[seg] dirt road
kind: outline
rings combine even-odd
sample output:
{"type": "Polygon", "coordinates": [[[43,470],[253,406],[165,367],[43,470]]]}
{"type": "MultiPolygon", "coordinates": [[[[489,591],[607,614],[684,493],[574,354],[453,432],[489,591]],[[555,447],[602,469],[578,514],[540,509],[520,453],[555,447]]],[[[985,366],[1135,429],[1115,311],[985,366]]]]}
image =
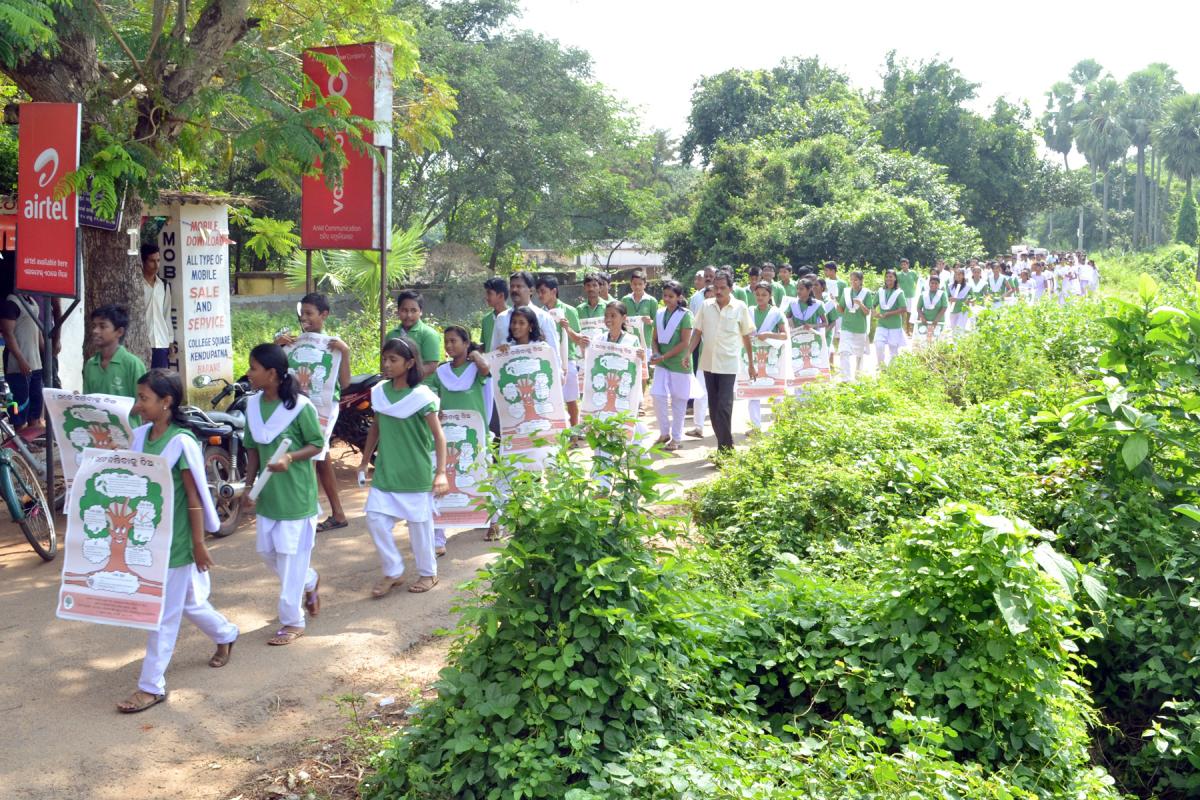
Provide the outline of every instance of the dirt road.
{"type": "MultiPolygon", "coordinates": [[[[448,555],[439,561],[441,585],[429,594],[413,595],[401,588],[380,601],[368,596],[380,568],[361,515],[366,492],[356,489],[342,494],[352,525],[319,537],[313,562],[322,575],[322,610],[301,640],[283,649],[264,645],[277,626],[274,618],[277,583],[255,554],[252,519],[226,540],[209,540],[218,567],[214,573],[213,603],[242,630],[230,664],[221,670],[205,665],[213,646],[185,620],[168,677],[169,701],[140,715],[118,715],[113,705],[135,689],[146,636],[135,630],[56,620],[54,611],[61,561],[42,564],[13,524],[0,524],[0,715],[6,735],[0,753],[0,793],[4,798],[112,800],[174,798],[205,800],[228,797],[229,789],[263,772],[298,742],[335,733],[342,723],[333,698],[345,693],[379,692],[405,702],[433,680],[444,661],[447,642],[434,633],[451,625],[456,588],[494,557],[493,543],[483,542],[481,531],[466,531],[451,537],[448,555]]],[[[686,486],[713,475],[705,457],[714,442],[710,434],[706,440],[687,439],[683,450],[660,462],[686,486]]],[[[338,466],[341,486],[353,486],[352,460],[338,466]]],[[[745,429],[745,404],[738,402],[734,428],[745,429]]],[[[399,528],[400,547],[412,569],[406,533],[399,528]]]]}

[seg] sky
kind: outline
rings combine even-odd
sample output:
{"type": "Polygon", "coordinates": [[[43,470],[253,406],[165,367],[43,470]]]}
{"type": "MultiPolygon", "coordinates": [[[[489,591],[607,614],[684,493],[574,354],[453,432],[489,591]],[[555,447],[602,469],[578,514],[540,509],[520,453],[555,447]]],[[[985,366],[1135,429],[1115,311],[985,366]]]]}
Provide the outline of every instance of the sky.
{"type": "Polygon", "coordinates": [[[1044,94],[1055,81],[1066,79],[1071,67],[1081,59],[1094,58],[1119,79],[1157,60],[1173,65],[1186,91],[1200,92],[1200,49],[1196,36],[1196,11],[1186,12],[1193,0],[1122,2],[1096,0],[1087,3],[1008,0],[992,3],[853,0],[775,2],[764,0],[522,0],[524,14],[518,25],[591,53],[595,78],[640,113],[644,129],[665,128],[678,137],[685,132],[693,84],[701,77],[733,68],[770,68],[786,57],[818,56],[823,63],[842,69],[858,89],[878,87],[886,53],[891,50],[910,60],[950,59],[969,80],[980,84],[977,110],[985,110],[997,96],[1027,101],[1036,116],[1045,106],[1044,94]]]}

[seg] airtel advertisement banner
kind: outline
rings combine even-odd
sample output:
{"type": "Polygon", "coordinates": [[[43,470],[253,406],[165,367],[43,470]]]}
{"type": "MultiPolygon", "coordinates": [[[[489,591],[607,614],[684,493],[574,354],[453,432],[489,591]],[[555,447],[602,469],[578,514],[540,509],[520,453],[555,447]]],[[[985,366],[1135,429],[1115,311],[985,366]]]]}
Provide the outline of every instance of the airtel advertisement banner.
{"type": "MultiPolygon", "coordinates": [[[[364,250],[380,249],[387,240],[387,231],[390,227],[390,169],[385,170],[368,154],[360,154],[338,136],[347,158],[340,187],[330,188],[321,175],[304,177],[302,185],[301,248],[306,249],[341,249],[364,250]],[[388,211],[383,230],[380,224],[380,210],[388,211]]],[[[390,44],[368,43],[311,49],[304,53],[303,72],[318,88],[324,97],[341,96],[349,103],[351,114],[385,124],[385,130],[378,132],[368,131],[364,138],[373,145],[386,149],[390,157],[393,85],[393,50],[390,44]],[[332,76],[327,67],[312,56],[313,52],[336,56],[347,69],[332,76]]]]}
{"type": "Polygon", "coordinates": [[[74,193],[55,200],[54,191],[62,177],[78,169],[81,125],[81,105],[65,103],[26,103],[19,106],[19,149],[17,222],[19,241],[14,289],[20,292],[72,297],[77,296],[78,282],[76,248],[77,197],[74,193]]]}

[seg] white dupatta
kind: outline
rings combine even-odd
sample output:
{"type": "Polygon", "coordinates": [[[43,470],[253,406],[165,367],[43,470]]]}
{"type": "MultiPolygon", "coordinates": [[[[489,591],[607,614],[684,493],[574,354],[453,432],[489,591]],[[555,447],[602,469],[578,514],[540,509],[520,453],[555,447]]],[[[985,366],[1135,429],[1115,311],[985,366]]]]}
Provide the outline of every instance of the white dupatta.
{"type": "Polygon", "coordinates": [[[887,291],[885,287],[880,287],[878,294],[879,307],[881,311],[890,311],[895,310],[898,297],[903,295],[903,290],[898,287],[893,290],[889,301],[885,303],[885,292],[887,291]]]}
{"type": "Polygon", "coordinates": [[[683,316],[688,312],[681,306],[677,306],[669,319],[666,318],[666,308],[658,310],[656,321],[656,333],[658,342],[661,346],[668,344],[674,336],[682,322],[683,316]]]}
{"type": "MultiPolygon", "coordinates": [[[[188,469],[191,474],[199,496],[204,520],[204,529],[209,532],[214,532],[220,529],[220,521],[209,491],[202,453],[198,444],[191,435],[175,435],[166,445],[161,454],[173,470],[181,457],[185,459],[188,469]]],[[[152,427],[152,423],[147,423],[133,430],[130,448],[138,452],[144,452],[145,442],[152,427]]]]}
{"type": "Polygon", "coordinates": [[[263,393],[259,392],[249,396],[247,403],[246,421],[255,442],[262,444],[267,444],[273,441],[295,420],[305,407],[312,407],[311,401],[305,395],[298,395],[294,407],[290,409],[281,400],[268,420],[263,420],[261,406],[263,393]]]}
{"type": "Polygon", "coordinates": [[[386,381],[382,381],[374,386],[371,391],[371,401],[374,412],[378,414],[383,414],[398,419],[405,419],[416,413],[430,404],[434,404],[436,412],[440,407],[439,397],[427,386],[419,383],[409,394],[394,402],[387,399],[385,392],[386,381]]]}

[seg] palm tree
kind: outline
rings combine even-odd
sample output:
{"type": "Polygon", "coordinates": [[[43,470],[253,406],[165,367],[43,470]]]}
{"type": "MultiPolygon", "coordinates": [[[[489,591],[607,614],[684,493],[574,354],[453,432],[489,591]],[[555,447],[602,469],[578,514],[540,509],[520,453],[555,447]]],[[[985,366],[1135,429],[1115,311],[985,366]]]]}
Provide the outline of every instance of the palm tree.
{"type": "Polygon", "coordinates": [[[1065,80],[1055,83],[1046,94],[1047,102],[1046,108],[1040,119],[1042,135],[1047,147],[1052,151],[1061,154],[1064,160],[1064,167],[1069,171],[1070,167],[1068,157],[1074,143],[1074,117],[1076,113],[1076,88],[1065,80]]]}
{"type": "MultiPolygon", "coordinates": [[[[313,253],[313,275],[315,288],[333,294],[350,293],[358,300],[364,311],[371,311],[380,301],[380,260],[378,251],[324,250],[313,253]]],[[[388,261],[388,289],[398,288],[425,265],[425,249],[421,238],[422,226],[418,223],[404,230],[394,228],[391,233],[388,261]]],[[[304,286],[306,275],[305,258],[298,252],[292,256],[286,271],[289,285],[297,287],[304,286]]]]}
{"type": "Polygon", "coordinates": [[[1133,73],[1127,77],[1124,87],[1127,99],[1122,115],[1122,122],[1136,151],[1136,176],[1134,206],[1135,216],[1133,243],[1135,248],[1148,244],[1150,224],[1146,167],[1146,153],[1152,139],[1153,132],[1160,122],[1167,99],[1178,84],[1171,68],[1163,64],[1153,64],[1144,69],[1133,73]]]}
{"type": "Polygon", "coordinates": [[[1109,180],[1112,165],[1128,152],[1131,138],[1121,122],[1126,99],[1122,85],[1108,74],[1085,87],[1081,101],[1076,132],[1078,147],[1094,170],[1103,169],[1102,245],[1108,244],[1109,180]]]}
{"type": "Polygon", "coordinates": [[[1194,177],[1200,174],[1200,93],[1176,96],[1167,103],[1163,117],[1163,121],[1158,130],[1158,139],[1166,168],[1185,181],[1187,194],[1192,194],[1194,177]]]}

